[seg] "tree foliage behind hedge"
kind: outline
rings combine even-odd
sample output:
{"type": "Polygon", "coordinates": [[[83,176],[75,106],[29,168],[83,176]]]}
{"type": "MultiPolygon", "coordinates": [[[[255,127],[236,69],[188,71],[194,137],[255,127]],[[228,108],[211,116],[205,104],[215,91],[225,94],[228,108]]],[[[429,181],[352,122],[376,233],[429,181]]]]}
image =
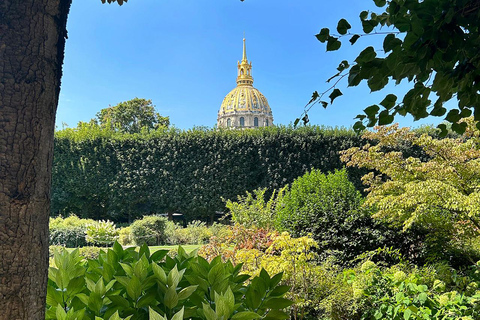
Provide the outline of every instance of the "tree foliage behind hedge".
{"type": "MultiPolygon", "coordinates": [[[[212,219],[216,211],[224,211],[224,203],[221,198],[234,199],[238,195],[259,188],[278,189],[313,168],[328,172],[343,167],[337,152],[362,144],[360,137],[350,130],[309,127],[294,129],[286,127],[249,130],[214,130],[196,129],[185,131],[167,129],[141,134],[123,134],[85,124],[79,128],[62,130],[56,133],[52,194],[52,214],[63,214],[74,213],[84,218],[107,219],[115,221],[131,221],[146,214],[182,211],[188,220],[199,219],[203,220],[212,219]]],[[[363,171],[353,168],[348,170],[350,179],[361,189],[360,177],[363,171]]]]}

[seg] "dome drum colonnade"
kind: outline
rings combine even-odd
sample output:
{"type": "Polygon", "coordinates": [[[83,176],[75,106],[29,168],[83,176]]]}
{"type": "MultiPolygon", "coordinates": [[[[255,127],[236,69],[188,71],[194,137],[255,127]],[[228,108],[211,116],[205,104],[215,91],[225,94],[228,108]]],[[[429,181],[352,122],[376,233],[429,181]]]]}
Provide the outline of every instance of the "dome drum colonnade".
{"type": "Polygon", "coordinates": [[[267,100],[260,91],[253,87],[253,78],[251,74],[252,65],[247,60],[245,40],[243,38],[243,54],[242,61],[238,63],[237,87],[227,94],[223,101],[220,109],[218,113],[217,126],[224,128],[252,128],[273,126],[273,116],[267,100]]]}

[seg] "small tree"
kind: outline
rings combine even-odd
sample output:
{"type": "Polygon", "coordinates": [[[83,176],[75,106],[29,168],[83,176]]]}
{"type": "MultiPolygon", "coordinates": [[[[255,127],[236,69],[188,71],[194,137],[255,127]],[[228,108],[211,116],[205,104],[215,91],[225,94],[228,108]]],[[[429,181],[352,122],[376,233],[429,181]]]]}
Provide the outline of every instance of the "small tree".
{"type": "Polygon", "coordinates": [[[406,128],[400,128],[396,125],[383,127],[376,127],[374,132],[366,132],[362,137],[378,142],[374,145],[368,144],[361,148],[351,148],[342,152],[341,158],[347,165],[374,170],[362,178],[368,192],[365,206],[375,206],[378,210],[375,216],[388,219],[392,222],[402,225],[406,230],[415,225],[426,228],[431,234],[457,240],[460,236],[464,241],[480,234],[480,134],[473,119],[465,119],[466,133],[460,138],[436,139],[426,134],[418,135],[406,128]],[[394,149],[398,144],[406,142],[421,148],[428,157],[427,161],[414,157],[407,157],[394,149]]]}
{"type": "Polygon", "coordinates": [[[151,100],[137,98],[128,101],[122,102],[115,106],[103,109],[97,114],[97,120],[101,126],[108,127],[112,127],[113,129],[128,133],[139,133],[143,129],[151,130],[152,129],[157,129],[161,127],[168,127],[170,123],[169,117],[165,117],[156,112],[151,100]]]}

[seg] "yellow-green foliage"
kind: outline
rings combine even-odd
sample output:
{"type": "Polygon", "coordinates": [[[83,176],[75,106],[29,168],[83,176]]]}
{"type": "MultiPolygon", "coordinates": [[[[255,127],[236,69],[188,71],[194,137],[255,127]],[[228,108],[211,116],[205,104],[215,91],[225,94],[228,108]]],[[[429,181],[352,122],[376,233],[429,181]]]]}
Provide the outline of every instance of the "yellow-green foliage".
{"type": "Polygon", "coordinates": [[[135,244],[131,230],[131,228],[130,227],[127,227],[119,229],[118,234],[118,242],[123,246],[128,246],[133,245],[135,244]]]}
{"type": "Polygon", "coordinates": [[[253,276],[257,276],[263,267],[269,273],[278,273],[283,272],[283,284],[291,286],[290,297],[296,302],[296,308],[314,308],[317,303],[316,299],[319,293],[319,282],[330,276],[324,267],[317,266],[315,262],[316,256],[312,249],[319,246],[310,236],[306,236],[299,238],[293,238],[286,232],[279,234],[273,234],[273,242],[264,252],[257,249],[241,249],[236,251],[234,255],[234,259],[236,263],[243,263],[243,271],[253,276]]]}
{"type": "MultiPolygon", "coordinates": [[[[342,152],[342,160],[350,166],[375,170],[361,178],[369,191],[364,205],[377,207],[376,217],[386,218],[403,226],[407,229],[414,225],[420,226],[428,230],[435,238],[433,242],[441,245],[435,251],[442,251],[443,242],[453,241],[461,251],[465,251],[461,243],[474,241],[480,234],[480,133],[476,128],[472,118],[465,120],[467,127],[466,133],[460,138],[435,139],[426,134],[419,135],[407,128],[398,128],[398,125],[379,127],[373,132],[365,132],[363,138],[379,142],[374,145],[368,144],[361,148],[352,148],[342,152]],[[406,157],[402,152],[392,151],[404,144],[421,149],[424,156],[406,157]]],[[[474,244],[470,242],[469,247],[473,248],[474,244]]]]}

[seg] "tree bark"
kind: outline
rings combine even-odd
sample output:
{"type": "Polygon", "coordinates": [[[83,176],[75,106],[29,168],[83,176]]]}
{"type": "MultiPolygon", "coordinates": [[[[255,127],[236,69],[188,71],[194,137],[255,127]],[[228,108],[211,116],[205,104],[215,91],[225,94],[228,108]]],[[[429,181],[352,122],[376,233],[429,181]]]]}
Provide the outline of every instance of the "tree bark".
{"type": "Polygon", "coordinates": [[[0,319],[44,319],[48,263],[48,224],[50,204],[50,192],[55,116],[59,96],[66,32],[66,22],[70,6],[72,0],[0,0],[0,311],[0,319]]]}

